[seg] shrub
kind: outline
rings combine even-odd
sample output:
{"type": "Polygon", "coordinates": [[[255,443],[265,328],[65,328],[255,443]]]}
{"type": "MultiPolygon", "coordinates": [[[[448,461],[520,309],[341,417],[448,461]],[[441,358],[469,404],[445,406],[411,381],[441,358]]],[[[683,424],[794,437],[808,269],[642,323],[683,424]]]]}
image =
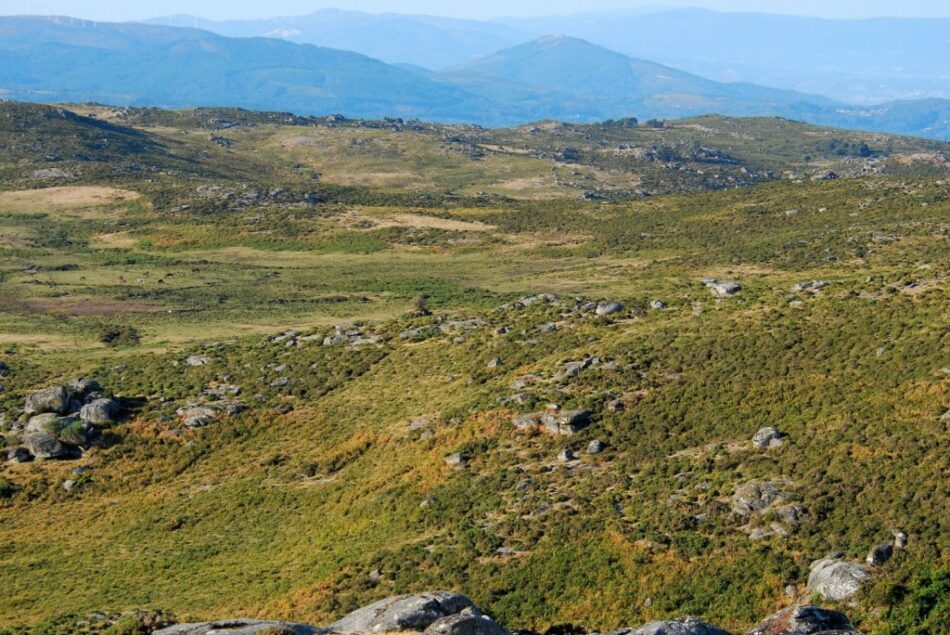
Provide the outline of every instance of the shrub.
{"type": "Polygon", "coordinates": [[[126,346],[137,346],[140,342],[140,336],[137,330],[132,326],[109,326],[104,329],[100,338],[101,342],[109,346],[115,347],[126,346]]]}

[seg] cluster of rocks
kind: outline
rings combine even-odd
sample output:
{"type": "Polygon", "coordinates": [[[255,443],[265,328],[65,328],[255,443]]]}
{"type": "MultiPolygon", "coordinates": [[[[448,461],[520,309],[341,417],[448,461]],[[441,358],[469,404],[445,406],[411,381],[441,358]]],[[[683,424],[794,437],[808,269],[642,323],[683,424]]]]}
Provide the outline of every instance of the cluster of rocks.
{"type": "MultiPolygon", "coordinates": [[[[436,592],[391,597],[358,609],[326,628],[296,623],[240,619],[172,626],[155,631],[155,635],[307,635],[362,635],[392,633],[420,633],[424,635],[510,635],[509,631],[483,612],[463,595],[445,592],[436,592]]],[[[788,607],[769,617],[749,631],[745,635],[860,635],[845,614],[839,612],[806,605],[788,607]]],[[[731,635],[728,631],[691,616],[676,619],[651,622],[638,627],[621,628],[606,635],[731,635]]]]}
{"type": "Polygon", "coordinates": [[[343,324],[335,326],[333,334],[327,336],[323,338],[322,343],[325,346],[349,346],[353,347],[376,344],[382,340],[379,336],[367,334],[361,324],[343,324]]]}
{"type": "Polygon", "coordinates": [[[836,601],[846,600],[856,594],[865,582],[870,579],[873,569],[885,565],[894,555],[895,551],[906,549],[908,537],[904,531],[896,530],[893,543],[878,544],[870,549],[864,564],[845,560],[840,551],[811,563],[807,586],[809,592],[818,594],[827,600],[836,601]]]}
{"type": "Polygon", "coordinates": [[[558,436],[570,436],[576,434],[590,426],[592,422],[590,412],[586,410],[571,410],[565,411],[551,409],[543,411],[523,414],[514,417],[512,423],[517,430],[524,432],[540,431],[558,436]]]}
{"type": "Polygon", "coordinates": [[[188,401],[176,410],[176,414],[185,428],[194,429],[205,427],[223,417],[235,416],[244,411],[245,407],[243,402],[232,397],[240,393],[240,387],[229,385],[219,385],[205,390],[205,395],[211,396],[210,400],[204,397],[188,401]]]}
{"type": "Polygon", "coordinates": [[[123,407],[118,400],[105,396],[100,385],[93,380],[79,378],[62,385],[53,386],[36,391],[26,397],[23,407],[23,419],[13,426],[13,432],[21,432],[20,445],[10,449],[8,459],[18,462],[37,460],[77,458],[101,435],[98,427],[113,424],[122,413],[123,407]]]}
{"type": "Polygon", "coordinates": [[[317,204],[321,202],[320,196],[312,192],[299,193],[289,191],[280,187],[267,190],[244,186],[223,186],[215,184],[206,184],[196,188],[195,194],[198,199],[214,201],[223,205],[230,209],[242,209],[250,207],[275,204],[317,204]]]}
{"type": "Polygon", "coordinates": [[[276,344],[282,344],[287,348],[295,348],[299,349],[304,347],[307,343],[314,342],[322,342],[324,338],[320,334],[302,335],[297,331],[290,330],[269,339],[270,342],[276,344]]]}
{"type": "Polygon", "coordinates": [[[741,485],[736,489],[731,502],[732,511],[741,517],[752,518],[763,515],[769,511],[774,511],[777,518],[766,527],[748,525],[745,529],[752,540],[759,540],[775,536],[784,537],[789,534],[790,528],[800,524],[806,517],[806,510],[796,503],[785,503],[790,494],[785,488],[793,483],[787,479],[777,479],[769,481],[751,481],[741,485]]]}
{"type": "Polygon", "coordinates": [[[827,287],[830,283],[823,280],[810,280],[808,281],[803,281],[796,284],[792,287],[792,292],[797,293],[803,293],[816,294],[827,287]]]}
{"type": "Polygon", "coordinates": [[[460,343],[465,341],[464,333],[476,330],[487,325],[486,321],[476,318],[457,320],[449,320],[444,316],[438,316],[430,323],[404,330],[398,335],[401,340],[420,340],[442,334],[449,335],[456,335],[455,342],[460,343]]]}
{"type": "Polygon", "coordinates": [[[752,436],[752,443],[755,447],[762,448],[774,448],[781,447],[784,443],[782,434],[774,427],[768,426],[760,429],[752,436]]]}

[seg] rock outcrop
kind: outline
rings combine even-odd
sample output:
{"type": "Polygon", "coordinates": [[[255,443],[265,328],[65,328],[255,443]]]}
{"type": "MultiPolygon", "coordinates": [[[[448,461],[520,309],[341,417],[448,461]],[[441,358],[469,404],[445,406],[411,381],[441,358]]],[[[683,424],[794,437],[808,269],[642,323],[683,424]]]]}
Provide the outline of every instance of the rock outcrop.
{"type": "Polygon", "coordinates": [[[781,482],[775,481],[766,482],[752,481],[738,487],[732,498],[732,508],[735,513],[745,516],[766,510],[775,503],[784,500],[787,494],[780,489],[781,482]]]}
{"type": "Polygon", "coordinates": [[[808,578],[807,588],[810,593],[817,593],[827,600],[838,601],[847,599],[858,593],[863,583],[871,576],[863,565],[834,558],[825,558],[811,563],[811,571],[808,578]]]}
{"type": "Polygon", "coordinates": [[[155,631],[153,635],[315,635],[329,632],[328,630],[302,624],[244,619],[234,619],[221,621],[176,625],[155,631]]]}
{"type": "Polygon", "coordinates": [[[508,635],[507,631],[489,617],[483,614],[476,607],[469,607],[454,615],[450,615],[439,619],[432,623],[425,631],[425,635],[508,635]]]}
{"type": "Polygon", "coordinates": [[[397,631],[424,631],[439,619],[454,615],[474,606],[470,599],[463,595],[441,591],[437,592],[390,597],[356,610],[329,626],[331,631],[344,634],[371,633],[383,633],[397,631]]]}
{"type": "MultiPolygon", "coordinates": [[[[507,630],[485,614],[464,595],[447,592],[431,592],[390,597],[358,609],[327,627],[276,621],[237,619],[171,626],[155,631],[154,635],[364,635],[390,633],[417,633],[423,635],[510,635],[507,630]]],[[[786,608],[770,616],[745,635],[860,635],[843,613],[806,605],[786,608]]],[[[641,626],[621,628],[606,635],[731,635],[727,631],[691,616],[674,619],[650,622],[641,626]]]]}
{"type": "Polygon", "coordinates": [[[754,628],[745,635],[816,635],[829,632],[844,633],[857,633],[848,618],[843,613],[823,609],[813,606],[794,606],[783,610],[771,616],[754,628]]]}
{"type": "Polygon", "coordinates": [[[730,635],[727,631],[691,616],[671,620],[651,622],[637,628],[623,629],[614,633],[617,635],[730,635]]]}

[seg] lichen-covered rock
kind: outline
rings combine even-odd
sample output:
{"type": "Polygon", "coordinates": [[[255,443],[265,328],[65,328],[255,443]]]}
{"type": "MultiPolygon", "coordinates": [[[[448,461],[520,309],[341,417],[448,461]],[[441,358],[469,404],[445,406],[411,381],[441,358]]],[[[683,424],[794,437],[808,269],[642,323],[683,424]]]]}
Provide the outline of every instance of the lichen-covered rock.
{"type": "Polygon", "coordinates": [[[811,571],[808,578],[807,588],[810,593],[817,593],[827,600],[840,601],[855,595],[860,589],[862,585],[870,576],[866,568],[861,564],[843,561],[835,558],[825,558],[811,563],[811,571]]]}
{"type": "Polygon", "coordinates": [[[469,606],[457,614],[441,618],[432,623],[425,631],[425,635],[508,635],[506,630],[489,617],[483,614],[477,609],[469,606]]]}
{"type": "Polygon", "coordinates": [[[541,423],[544,429],[551,434],[560,435],[572,435],[577,433],[589,426],[591,422],[590,413],[585,410],[570,410],[572,411],[552,412],[546,412],[541,418],[541,423]]]}
{"type": "Polygon", "coordinates": [[[832,631],[850,633],[856,633],[849,619],[843,613],[823,609],[813,606],[795,606],[784,609],[769,617],[745,635],[815,635],[832,631]]]}
{"type": "Polygon", "coordinates": [[[178,414],[182,417],[182,421],[185,427],[194,429],[204,427],[213,422],[217,414],[215,409],[205,406],[194,406],[186,408],[179,409],[178,414]]]}
{"type": "Polygon", "coordinates": [[[672,620],[651,622],[637,628],[618,631],[616,635],[730,635],[727,631],[691,616],[672,620]]]}
{"type": "Polygon", "coordinates": [[[539,425],[544,413],[537,412],[519,415],[513,418],[512,423],[517,430],[524,432],[530,431],[536,429],[539,425]]]}
{"type": "Polygon", "coordinates": [[[782,434],[775,428],[770,426],[768,427],[764,427],[759,430],[753,435],[752,440],[753,445],[760,448],[777,447],[782,446],[782,434]]]}
{"type": "Polygon", "coordinates": [[[784,499],[787,495],[777,486],[781,483],[752,481],[738,487],[732,498],[732,508],[735,513],[746,516],[765,510],[775,503],[784,499]]]}
{"type": "Polygon", "coordinates": [[[312,626],[303,624],[245,619],[236,619],[211,622],[175,625],[155,631],[153,635],[314,635],[328,633],[327,629],[312,626]]]}
{"type": "Polygon", "coordinates": [[[602,302],[599,302],[596,307],[595,312],[597,316],[607,316],[622,312],[624,309],[624,305],[617,301],[606,301],[602,302]]]}
{"type": "Polygon", "coordinates": [[[741,285],[733,281],[722,281],[715,279],[704,279],[702,282],[712,293],[715,297],[725,297],[733,295],[737,293],[742,289],[741,285]]]}
{"type": "Polygon", "coordinates": [[[29,416],[38,414],[49,413],[64,415],[69,414],[70,398],[70,394],[64,386],[52,386],[32,393],[26,399],[24,405],[24,413],[29,416]]]}
{"type": "Polygon", "coordinates": [[[115,422],[116,419],[121,411],[121,404],[116,400],[109,398],[100,398],[92,401],[81,408],[79,415],[82,420],[94,425],[107,425],[115,422]]]}
{"type": "Polygon", "coordinates": [[[409,630],[414,631],[423,631],[439,619],[460,613],[464,609],[474,606],[468,598],[462,595],[448,592],[435,592],[412,595],[404,595],[387,598],[356,610],[331,625],[330,629],[335,632],[347,634],[364,633],[380,633],[409,630]]]}

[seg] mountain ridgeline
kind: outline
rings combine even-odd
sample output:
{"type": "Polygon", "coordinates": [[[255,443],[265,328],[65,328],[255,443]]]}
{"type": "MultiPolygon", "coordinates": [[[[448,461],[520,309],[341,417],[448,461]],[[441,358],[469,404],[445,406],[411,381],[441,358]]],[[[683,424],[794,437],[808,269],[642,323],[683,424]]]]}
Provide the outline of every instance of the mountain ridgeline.
{"type": "Polygon", "coordinates": [[[862,109],[819,96],[745,83],[718,82],[648,61],[632,58],[570,36],[546,36],[437,72],[404,64],[392,65],[361,54],[268,37],[225,37],[200,29],[138,24],[97,24],[77,19],[0,18],[0,96],[27,101],[89,101],[122,105],[174,107],[229,106],[312,115],[339,113],[354,117],[395,117],[496,126],[514,125],[544,119],[584,122],[630,117],[663,119],[714,113],[729,115],[774,115],[832,126],[942,138],[950,138],[950,102],[939,99],[897,102],[862,109]]]}

